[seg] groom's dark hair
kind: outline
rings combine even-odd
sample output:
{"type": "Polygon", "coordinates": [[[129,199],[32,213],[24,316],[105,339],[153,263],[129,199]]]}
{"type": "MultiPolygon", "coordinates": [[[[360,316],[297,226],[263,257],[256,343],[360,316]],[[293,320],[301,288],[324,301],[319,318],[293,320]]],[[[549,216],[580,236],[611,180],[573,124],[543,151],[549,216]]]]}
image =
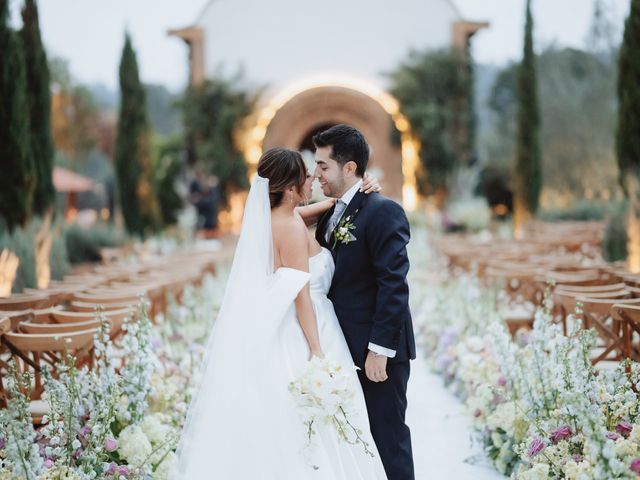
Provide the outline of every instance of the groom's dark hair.
{"type": "Polygon", "coordinates": [[[320,148],[329,146],[332,147],[330,158],[336,161],[342,166],[351,161],[355,162],[357,167],[356,172],[356,176],[363,177],[366,170],[369,159],[370,151],[369,146],[361,132],[350,125],[340,124],[332,127],[313,136],[312,140],[316,148],[320,148]]]}

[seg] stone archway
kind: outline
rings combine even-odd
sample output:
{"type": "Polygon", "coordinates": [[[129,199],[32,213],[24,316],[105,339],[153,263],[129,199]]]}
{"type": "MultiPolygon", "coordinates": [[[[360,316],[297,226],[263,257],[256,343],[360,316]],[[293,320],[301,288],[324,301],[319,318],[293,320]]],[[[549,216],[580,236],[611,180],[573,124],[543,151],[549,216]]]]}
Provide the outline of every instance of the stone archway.
{"type": "Polygon", "coordinates": [[[403,185],[402,152],[399,138],[393,141],[393,119],[378,102],[371,97],[357,90],[340,86],[322,86],[308,89],[296,95],[284,104],[276,113],[267,127],[262,146],[264,150],[278,146],[299,150],[309,133],[324,125],[343,123],[349,124],[359,129],[364,135],[371,147],[371,155],[369,168],[378,168],[382,173],[381,184],[386,195],[398,201],[402,200],[403,185]]]}

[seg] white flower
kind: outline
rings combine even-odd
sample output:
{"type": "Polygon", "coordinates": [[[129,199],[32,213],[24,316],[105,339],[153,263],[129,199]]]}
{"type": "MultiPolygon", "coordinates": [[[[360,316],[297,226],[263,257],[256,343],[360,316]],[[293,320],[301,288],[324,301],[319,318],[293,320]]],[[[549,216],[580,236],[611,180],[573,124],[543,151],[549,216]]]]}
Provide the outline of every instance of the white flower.
{"type": "Polygon", "coordinates": [[[167,441],[167,437],[171,431],[171,428],[165,422],[166,420],[165,415],[158,413],[155,414],[147,415],[140,424],[140,427],[146,436],[152,444],[161,444],[167,441]]]}
{"type": "Polygon", "coordinates": [[[129,464],[135,467],[141,466],[149,457],[153,450],[152,445],[140,426],[134,425],[130,425],[123,430],[120,434],[117,441],[118,445],[118,451],[121,457],[125,459],[129,464]]]}

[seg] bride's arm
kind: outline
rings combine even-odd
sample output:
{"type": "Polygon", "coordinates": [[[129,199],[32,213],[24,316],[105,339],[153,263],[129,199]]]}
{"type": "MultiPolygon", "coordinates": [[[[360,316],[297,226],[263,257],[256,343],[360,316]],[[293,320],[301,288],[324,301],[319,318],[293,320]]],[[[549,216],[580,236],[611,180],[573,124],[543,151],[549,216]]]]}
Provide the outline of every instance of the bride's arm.
{"type": "Polygon", "coordinates": [[[331,198],[317,203],[305,206],[297,207],[296,212],[300,215],[307,226],[311,226],[317,223],[318,220],[322,214],[329,210],[335,205],[336,199],[331,198]]]}
{"type": "MultiPolygon", "coordinates": [[[[315,225],[321,216],[323,214],[335,205],[336,199],[331,198],[326,200],[302,207],[297,207],[296,211],[302,218],[307,226],[315,225]]],[[[381,188],[378,178],[374,177],[365,172],[363,179],[363,184],[360,190],[366,194],[374,192],[379,192],[381,188]]]]}
{"type": "MultiPolygon", "coordinates": [[[[308,235],[305,224],[296,218],[286,229],[282,231],[281,244],[279,250],[280,256],[283,266],[292,268],[306,272],[309,272],[309,246],[308,235]]],[[[320,358],[324,358],[324,354],[321,347],[316,319],[310,295],[310,287],[308,281],[295,299],[295,305],[297,317],[309,346],[311,354],[320,358]]]]}

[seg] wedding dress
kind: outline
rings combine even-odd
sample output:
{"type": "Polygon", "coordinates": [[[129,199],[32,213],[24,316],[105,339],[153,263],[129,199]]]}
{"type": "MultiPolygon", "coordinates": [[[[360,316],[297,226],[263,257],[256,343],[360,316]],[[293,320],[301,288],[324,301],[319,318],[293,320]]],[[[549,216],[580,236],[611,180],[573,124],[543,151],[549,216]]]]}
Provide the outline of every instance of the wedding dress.
{"type": "Polygon", "coordinates": [[[348,368],[354,365],[332,305],[327,296],[334,271],[332,254],[325,248],[309,259],[309,273],[285,267],[274,270],[267,178],[255,177],[247,200],[241,232],[221,309],[210,339],[204,363],[201,384],[191,406],[178,454],[178,465],[170,477],[174,480],[366,480],[387,479],[370,432],[364,398],[354,370],[355,408],[349,420],[360,429],[374,456],[366,455],[362,445],[343,442],[329,425],[317,425],[311,461],[304,454],[308,431],[300,419],[288,387],[304,370],[309,357],[309,348],[296,316],[294,299],[308,281],[322,348],[327,356],[348,368]]]}

